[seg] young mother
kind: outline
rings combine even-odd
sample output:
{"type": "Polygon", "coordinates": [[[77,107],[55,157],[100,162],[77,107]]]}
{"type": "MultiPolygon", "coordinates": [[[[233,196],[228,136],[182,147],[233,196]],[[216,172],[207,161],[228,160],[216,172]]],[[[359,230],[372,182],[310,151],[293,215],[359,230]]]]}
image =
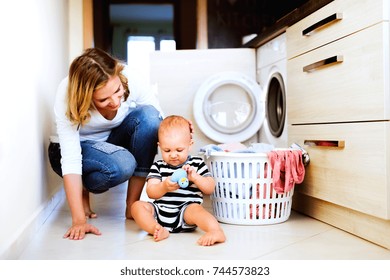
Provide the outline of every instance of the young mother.
{"type": "Polygon", "coordinates": [[[140,85],[138,79],[127,74],[125,66],[109,54],[96,48],[92,48],[84,51],[82,55],[74,59],[70,67],[68,76],[59,84],[54,109],[59,143],[52,142],[49,146],[49,157],[53,170],[63,178],[65,191],[72,218],[72,224],[65,234],[65,238],[76,240],[84,238],[86,233],[100,234],[99,230],[87,222],[87,218],[95,218],[96,214],[91,210],[89,202],[89,192],[97,194],[101,193],[128,180],[126,218],[132,218],[130,210],[133,202],[139,200],[149,169],[152,164],[157,151],[157,132],[162,116],[161,110],[156,97],[147,85],[140,85]]]}

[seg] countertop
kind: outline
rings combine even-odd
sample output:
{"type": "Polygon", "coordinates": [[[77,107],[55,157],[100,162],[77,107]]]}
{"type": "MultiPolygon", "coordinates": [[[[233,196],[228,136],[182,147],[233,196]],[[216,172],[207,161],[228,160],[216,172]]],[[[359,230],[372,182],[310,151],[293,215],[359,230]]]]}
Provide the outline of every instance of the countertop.
{"type": "Polygon", "coordinates": [[[295,23],[311,14],[334,0],[310,0],[301,6],[301,7],[294,10],[285,16],[280,19],[271,27],[267,29],[263,32],[245,44],[244,43],[243,47],[256,48],[262,45],[281,34],[285,32],[287,28],[295,23]]]}

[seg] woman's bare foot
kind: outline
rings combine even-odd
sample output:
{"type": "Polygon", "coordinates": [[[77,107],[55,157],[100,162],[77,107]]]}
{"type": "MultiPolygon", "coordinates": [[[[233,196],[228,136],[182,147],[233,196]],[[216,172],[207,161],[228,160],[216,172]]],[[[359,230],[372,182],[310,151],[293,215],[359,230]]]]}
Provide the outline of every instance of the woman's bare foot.
{"type": "Polygon", "coordinates": [[[85,209],[85,214],[87,218],[93,218],[91,219],[96,218],[97,218],[97,214],[91,210],[89,208],[89,211],[86,211],[85,209]]]}
{"type": "Polygon", "coordinates": [[[131,214],[131,205],[126,204],[126,211],[125,213],[126,219],[133,220],[133,216],[131,214]]]}
{"type": "Polygon", "coordinates": [[[125,215],[126,219],[133,219],[131,212],[131,209],[132,203],[127,202],[126,205],[125,215]]]}
{"type": "Polygon", "coordinates": [[[133,203],[139,200],[144,186],[145,184],[145,177],[134,176],[133,175],[128,182],[127,194],[126,201],[126,208],[125,215],[127,219],[133,219],[133,217],[131,213],[131,207],[133,203]]]}
{"type": "Polygon", "coordinates": [[[160,241],[164,239],[168,238],[169,234],[169,231],[165,228],[158,224],[157,224],[155,228],[154,236],[154,240],[156,241],[160,241]]]}
{"type": "Polygon", "coordinates": [[[197,243],[202,246],[210,246],[215,244],[216,243],[221,243],[225,241],[226,239],[226,238],[222,230],[216,230],[218,231],[213,231],[205,233],[202,237],[198,239],[197,243]]]}
{"type": "Polygon", "coordinates": [[[85,189],[83,189],[82,197],[84,210],[86,218],[97,218],[97,214],[91,210],[89,196],[89,192],[85,189]]]}

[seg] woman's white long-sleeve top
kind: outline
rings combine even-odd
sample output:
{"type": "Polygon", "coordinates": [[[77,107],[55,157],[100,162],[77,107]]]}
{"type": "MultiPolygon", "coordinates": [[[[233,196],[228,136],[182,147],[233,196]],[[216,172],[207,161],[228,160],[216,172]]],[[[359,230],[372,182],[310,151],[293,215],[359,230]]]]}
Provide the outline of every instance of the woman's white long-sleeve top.
{"type": "Polygon", "coordinates": [[[58,86],[55,102],[54,109],[58,138],[61,149],[61,154],[62,174],[82,174],[82,159],[80,141],[88,140],[101,141],[106,141],[112,129],[120,125],[124,118],[139,105],[152,105],[163,114],[157,98],[155,89],[147,83],[144,83],[140,77],[134,77],[134,74],[128,75],[126,67],[123,73],[128,77],[128,82],[130,93],[129,98],[121,104],[114,119],[110,120],[105,119],[97,110],[90,110],[91,117],[89,122],[83,126],[73,125],[66,116],[67,102],[67,97],[68,77],[64,78],[58,86]]]}

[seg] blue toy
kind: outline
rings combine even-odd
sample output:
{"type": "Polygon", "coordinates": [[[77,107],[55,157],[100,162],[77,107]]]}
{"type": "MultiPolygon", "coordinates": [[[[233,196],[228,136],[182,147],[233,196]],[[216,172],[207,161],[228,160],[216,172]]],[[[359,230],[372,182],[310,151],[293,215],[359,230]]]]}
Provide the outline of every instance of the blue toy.
{"type": "Polygon", "coordinates": [[[181,188],[185,188],[188,187],[189,183],[187,176],[187,174],[185,170],[183,169],[177,169],[172,175],[171,177],[171,181],[176,182],[178,183],[181,188]]]}

